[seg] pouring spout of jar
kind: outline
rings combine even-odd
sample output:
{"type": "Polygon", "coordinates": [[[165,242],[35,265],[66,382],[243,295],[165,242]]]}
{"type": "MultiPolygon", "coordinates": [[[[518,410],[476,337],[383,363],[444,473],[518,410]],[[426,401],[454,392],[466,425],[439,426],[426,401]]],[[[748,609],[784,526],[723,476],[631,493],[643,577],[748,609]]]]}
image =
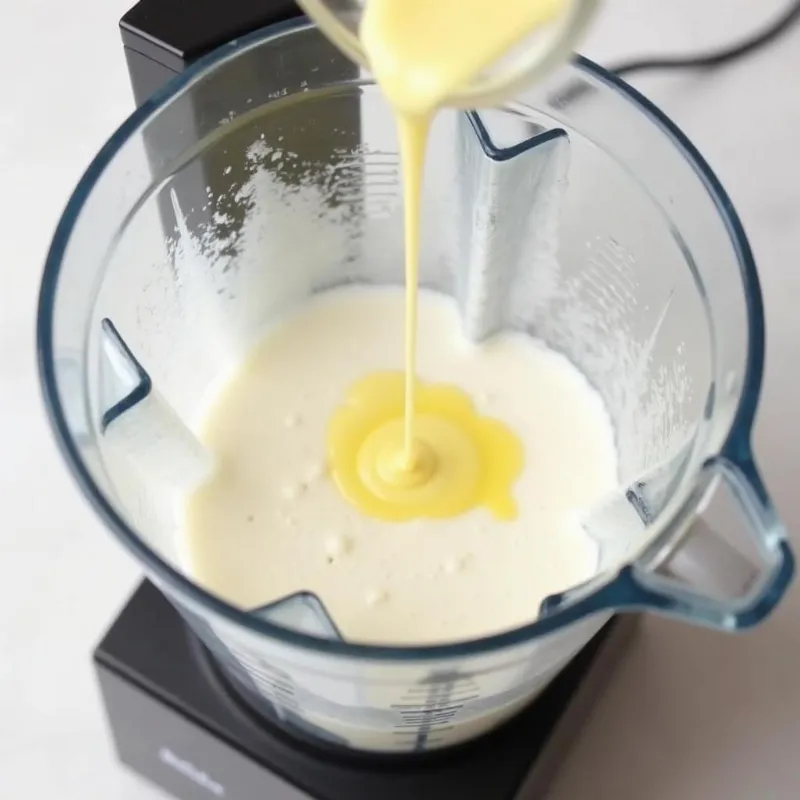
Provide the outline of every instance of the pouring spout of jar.
{"type": "MultiPolygon", "coordinates": [[[[696,491],[673,521],[671,534],[657,536],[634,556],[616,561],[622,564],[610,580],[601,576],[582,587],[545,599],[541,613],[548,615],[572,605],[582,605],[581,613],[649,610],[699,625],[733,632],[751,628],[766,619],[778,605],[789,588],[795,572],[795,559],[787,540],[785,530],[773,507],[752,457],[733,459],[721,454],[706,461],[702,468],[696,491]],[[704,501],[723,486],[727,489],[745,523],[749,547],[739,547],[702,517],[704,501]]],[[[624,514],[619,503],[603,518],[595,517],[592,524],[595,532],[605,529],[608,542],[613,540],[615,530],[630,534],[635,527],[645,536],[647,524],[634,504],[628,503],[624,514]]]]}

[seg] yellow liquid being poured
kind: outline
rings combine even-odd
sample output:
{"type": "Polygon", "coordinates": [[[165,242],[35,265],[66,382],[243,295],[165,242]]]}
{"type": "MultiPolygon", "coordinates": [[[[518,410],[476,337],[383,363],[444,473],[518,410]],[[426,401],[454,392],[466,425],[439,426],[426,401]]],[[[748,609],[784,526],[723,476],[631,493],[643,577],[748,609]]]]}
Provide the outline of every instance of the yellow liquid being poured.
{"type": "Polygon", "coordinates": [[[428,134],[433,116],[449,95],[493,63],[539,26],[550,22],[564,9],[565,0],[503,0],[497,4],[481,0],[368,0],[359,35],[377,80],[397,115],[403,172],[405,207],[405,269],[406,289],[404,374],[382,373],[368,376],[353,387],[331,421],[328,434],[328,454],[332,475],[345,498],[367,515],[390,521],[455,516],[482,505],[500,519],[513,519],[517,513],[512,488],[523,467],[523,448],[517,437],[502,422],[479,416],[467,394],[454,386],[421,384],[416,378],[417,324],[422,186],[428,134]]]}

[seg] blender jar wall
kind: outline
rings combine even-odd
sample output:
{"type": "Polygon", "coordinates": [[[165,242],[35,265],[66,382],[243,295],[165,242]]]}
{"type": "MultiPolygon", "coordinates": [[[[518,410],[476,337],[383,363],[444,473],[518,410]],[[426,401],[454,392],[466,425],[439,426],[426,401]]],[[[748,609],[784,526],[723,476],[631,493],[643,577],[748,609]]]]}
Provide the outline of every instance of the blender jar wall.
{"type": "Polygon", "coordinates": [[[311,649],[264,636],[197,605],[185,596],[176,603],[178,609],[201,638],[249,705],[297,736],[345,748],[387,753],[418,753],[452,746],[489,732],[529,704],[609,619],[609,614],[594,614],[539,637],[498,637],[497,646],[477,647],[400,648],[356,647],[351,655],[340,656],[334,642],[311,649]]]}
{"type": "MultiPolygon", "coordinates": [[[[248,148],[268,135],[274,143],[286,137],[292,140],[292,158],[281,162],[281,180],[290,185],[312,164],[330,164],[359,140],[358,99],[331,92],[298,115],[288,102],[273,125],[261,118],[259,109],[289,93],[315,88],[322,91],[354,76],[354,66],[322,38],[312,33],[286,48],[280,38],[240,54],[203,77],[183,75],[184,90],[164,103],[156,114],[147,114],[158,98],[141,108],[142,125],[125,125],[105,149],[116,151],[107,168],[86,176],[73,199],[83,203],[62,257],[58,285],[51,287],[55,382],[69,409],[69,419],[82,452],[80,464],[115,505],[116,512],[160,555],[175,565],[178,554],[174,535],[176,499],[204,475],[203,454],[187,431],[210,384],[230,368],[266,321],[274,303],[285,305],[287,298],[270,293],[270,285],[236,286],[239,268],[226,276],[225,245],[220,243],[213,272],[204,269],[198,238],[212,226],[220,242],[241,236],[245,209],[261,199],[232,197],[251,167],[248,148]],[[233,314],[226,305],[227,295],[240,289],[238,306],[233,314]],[[131,409],[127,406],[146,385],[147,399],[131,409]]],[[[306,237],[310,217],[303,215],[301,228],[286,229],[286,215],[278,214],[271,232],[283,235],[286,248],[304,244],[307,258],[336,257],[321,244],[315,251],[306,237]]],[[[335,206],[337,187],[325,198],[335,206]]]]}
{"type": "MultiPolygon", "coordinates": [[[[654,608],[710,626],[734,629],[758,624],[776,606],[793,577],[794,559],[783,528],[753,460],[750,439],[763,374],[764,322],[760,288],[748,242],[728,196],[692,144],[648,101],[618,79],[577,58],[579,69],[562,71],[523,95],[516,106],[523,115],[532,107],[557,124],[570,127],[573,143],[584,137],[636,182],[647,206],[660,212],[669,237],[660,236],[637,207],[629,220],[630,236],[613,241],[614,251],[622,243],[628,263],[639,263],[639,288],[644,290],[644,311],[651,312],[652,296],[660,297],[665,311],[657,322],[643,352],[650,351],[641,376],[649,379],[644,398],[656,388],[661,426],[644,425],[655,434],[655,460],[647,448],[634,447],[634,471],[627,471],[625,446],[621,440],[623,490],[587,518],[585,527],[604,543],[604,565],[630,561],[593,601],[619,607],[654,608]],[[758,554],[760,574],[728,545],[718,552],[719,561],[740,560],[733,573],[751,573],[749,583],[718,601],[678,580],[654,572],[678,561],[693,562],[690,526],[707,497],[722,480],[741,512],[758,554]],[[658,249],[636,247],[637,224],[658,249]],[[691,548],[680,548],[686,538],[691,548]]],[[[595,581],[548,604],[553,610],[590,595],[599,585],[595,581]]],[[[633,442],[641,442],[636,411],[617,425],[620,439],[633,428],[633,442]]],[[[630,331],[646,316],[639,306],[629,316],[630,331]]],[[[716,563],[693,563],[690,573],[714,570],[716,563]]],[[[620,308],[623,292],[617,291],[611,304],[620,308]]]]}
{"type": "MultiPolygon", "coordinates": [[[[374,85],[342,87],[336,94],[305,92],[299,99],[272,102],[263,111],[226,124],[219,135],[205,138],[128,216],[109,255],[95,303],[88,344],[102,365],[110,323],[135,366],[127,371],[135,380],[147,375],[150,405],[140,403],[108,418],[98,442],[127,521],[158,555],[183,569],[175,510],[182,494],[205,475],[202,455],[192,445],[191,431],[209,387],[234,364],[265,326],[314,292],[345,283],[403,283],[401,195],[396,137],[389,108],[374,85]],[[321,163],[295,157],[295,141],[306,141],[309,127],[344,141],[321,163]],[[323,127],[328,102],[358,97],[358,113],[347,122],[340,115],[336,130],[323,127]],[[192,193],[196,183],[181,181],[183,169],[196,170],[197,160],[221,192],[192,193]],[[163,197],[169,197],[176,229],[163,241],[159,223],[163,197]],[[240,147],[247,157],[243,169],[233,172],[222,157],[240,147]],[[172,412],[172,429],[161,423],[172,412]],[[190,222],[199,209],[204,215],[195,223],[190,222]],[[360,145],[349,146],[355,132],[360,145]]],[[[404,752],[450,745],[482,733],[510,716],[537,693],[608,618],[607,614],[594,616],[559,632],[495,652],[417,660],[398,650],[397,660],[372,661],[368,651],[355,657],[329,658],[253,632],[195,604],[156,574],[153,579],[172,598],[252,706],[298,732],[351,747],[404,752]],[[412,725],[424,705],[427,724],[412,725]]],[[[453,111],[439,118],[431,136],[432,169],[426,179],[425,212],[436,224],[426,229],[422,267],[424,286],[451,293],[455,291],[462,233],[471,211],[484,200],[480,187],[465,182],[462,167],[483,156],[473,121],[453,111]]],[[[531,152],[533,172],[544,183],[558,176],[536,166],[553,156],[544,140],[542,151],[531,152]]],[[[108,406],[100,380],[97,413],[108,406]]]]}
{"type": "MultiPolygon", "coordinates": [[[[638,267],[642,287],[654,286],[662,297],[667,286],[688,276],[696,290],[680,288],[670,303],[674,323],[668,318],[663,322],[676,330],[668,338],[687,342],[685,358],[692,358],[688,345],[700,346],[706,353],[696,368],[709,370],[707,380],[693,390],[708,407],[704,416],[711,422],[704,447],[706,454],[718,453],[728,434],[743,390],[742,384],[748,364],[750,337],[748,303],[759,293],[755,275],[744,275],[752,260],[747,243],[729,204],[711,172],[698,168],[699,154],[669,126],[653,124],[655,109],[641,96],[637,107],[627,94],[607,90],[617,79],[583,71],[572,70],[556,74],[521,97],[520,105],[533,107],[587,139],[635,181],[649,204],[661,211],[664,224],[661,241],[643,251],[634,239],[627,248],[638,267]],[[657,255],[662,249],[673,259],[664,275],[664,260],[651,261],[643,255],[657,255]],[[693,293],[704,306],[704,314],[685,306],[693,293]]],[[[637,215],[630,220],[631,234],[638,237],[658,233],[652,225],[644,224],[640,233],[633,230],[641,221],[637,215]]],[[[594,197],[605,197],[600,185],[594,197]]],[[[614,205],[614,196],[608,198],[608,205],[614,205]]]]}
{"type": "MultiPolygon", "coordinates": [[[[519,630],[478,642],[434,648],[372,648],[307,637],[236,611],[192,584],[177,549],[175,502],[210,468],[192,432],[208,388],[234,364],[267,322],[309,294],[347,281],[398,283],[402,280],[400,195],[394,134],[387,108],[373,86],[353,80],[352,69],[318,33],[308,28],[286,27],[274,38],[260,34],[197,65],[134,115],[107,145],[81,182],[57,231],[42,288],[40,338],[43,379],[53,421],[74,472],[102,515],[187,618],[247,696],[265,712],[319,737],[343,736],[350,747],[407,751],[444,746],[487,730],[532,698],[607,619],[614,596],[598,592],[519,630]],[[461,696],[454,715],[406,729],[396,706],[414,693],[429,710],[461,696]]],[[[486,321],[538,333],[590,372],[593,360],[576,347],[576,321],[596,327],[623,314],[636,345],[657,334],[636,385],[646,400],[651,372],[679,356],[701,388],[677,405],[691,435],[713,414],[712,432],[702,440],[705,454],[725,439],[737,398],[709,398],[708,387],[719,384],[721,350],[727,368],[745,369],[745,323],[724,347],[716,341],[731,321],[712,308],[738,265],[735,247],[701,181],[665,134],[597,78],[571,67],[558,80],[585,82],[596,90],[580,113],[538,89],[502,114],[467,118],[453,110],[437,122],[424,204],[435,224],[424,232],[423,283],[458,297],[470,336],[486,335],[486,321]],[[593,258],[620,271],[631,262],[619,249],[635,257],[635,303],[575,284],[593,258]],[[507,254],[506,292],[487,291],[488,268],[499,251],[507,254]],[[610,186],[621,213],[586,205],[583,193],[610,186]],[[603,247],[582,257],[580,245],[598,236],[603,247]],[[676,350],[690,334],[683,324],[691,325],[693,349],[676,350]],[[723,280],[712,267],[731,259],[723,280]],[[595,315],[574,314],[581,302],[595,315]],[[619,132],[607,115],[620,115],[619,132]]],[[[615,373],[597,355],[593,380],[612,406],[615,373]]],[[[632,448],[633,472],[648,461],[632,448]]],[[[744,300],[732,298],[725,314],[744,308],[744,300]]],[[[624,402],[612,411],[618,423],[626,421],[624,402]]],[[[636,546],[647,537],[636,528],[636,546]]]]}

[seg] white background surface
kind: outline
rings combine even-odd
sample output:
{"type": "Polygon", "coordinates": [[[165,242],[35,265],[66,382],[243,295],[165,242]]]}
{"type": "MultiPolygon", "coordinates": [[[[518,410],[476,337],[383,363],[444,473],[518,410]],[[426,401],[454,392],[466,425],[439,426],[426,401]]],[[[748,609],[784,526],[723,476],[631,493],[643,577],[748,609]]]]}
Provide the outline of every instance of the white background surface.
{"type": "MultiPolygon", "coordinates": [[[[59,798],[66,800],[152,800],[158,793],[124,772],[113,762],[90,666],[89,652],[135,582],[137,568],[102,529],[69,479],[52,442],[41,408],[34,359],[34,308],[42,263],[52,230],[71,189],[93,154],[133,106],[116,22],[133,0],[29,0],[0,7],[2,99],[0,106],[0,276],[0,505],[4,522],[0,536],[0,799],[59,798]]],[[[796,800],[800,793],[800,589],[763,628],[741,637],[730,637],[651,618],[574,749],[555,787],[554,800],[716,800],[796,800]]],[[[767,50],[712,75],[674,74],[634,79],[696,142],[729,191],[753,244],[764,289],[768,324],[767,376],[755,439],[766,480],[790,530],[800,532],[800,427],[796,413],[800,405],[800,316],[795,312],[800,294],[800,88],[800,26],[767,50]]],[[[605,13],[583,51],[605,64],[622,55],[683,50],[724,42],[751,29],[784,4],[778,0],[607,0],[605,13]]]]}

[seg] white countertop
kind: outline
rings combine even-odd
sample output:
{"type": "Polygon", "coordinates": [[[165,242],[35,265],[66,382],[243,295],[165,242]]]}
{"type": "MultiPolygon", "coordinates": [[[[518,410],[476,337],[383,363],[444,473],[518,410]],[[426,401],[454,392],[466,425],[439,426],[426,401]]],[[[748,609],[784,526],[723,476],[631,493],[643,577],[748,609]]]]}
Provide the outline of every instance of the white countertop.
{"type": "MultiPolygon", "coordinates": [[[[41,407],[34,359],[34,311],[40,273],[49,238],[71,188],[98,147],[133,107],[116,21],[134,0],[86,0],[72,5],[53,0],[2,4],[0,22],[6,38],[0,51],[3,102],[0,108],[0,240],[2,244],[0,311],[0,437],[5,454],[0,466],[0,505],[5,521],[0,539],[0,799],[59,798],[66,800],[152,800],[160,795],[117,766],[111,753],[89,659],[92,647],[138,578],[137,567],[103,530],[73,486],[52,441],[41,407]]],[[[553,800],[693,800],[796,800],[800,795],[800,588],[765,626],[744,636],[726,636],[651,617],[575,747],[555,786],[553,800]]],[[[800,380],[800,316],[796,311],[800,290],[800,90],[800,26],[756,56],[710,75],[683,73],[643,76],[635,82],[683,128],[709,160],[736,204],[754,249],[765,295],[768,329],[767,374],[756,433],[756,449],[770,490],[796,542],[800,542],[800,494],[793,472],[800,474],[800,380]]],[[[669,0],[608,0],[605,14],[583,51],[603,64],[624,55],[685,50],[724,42],[751,29],[784,4],[781,0],[669,0]]]]}

